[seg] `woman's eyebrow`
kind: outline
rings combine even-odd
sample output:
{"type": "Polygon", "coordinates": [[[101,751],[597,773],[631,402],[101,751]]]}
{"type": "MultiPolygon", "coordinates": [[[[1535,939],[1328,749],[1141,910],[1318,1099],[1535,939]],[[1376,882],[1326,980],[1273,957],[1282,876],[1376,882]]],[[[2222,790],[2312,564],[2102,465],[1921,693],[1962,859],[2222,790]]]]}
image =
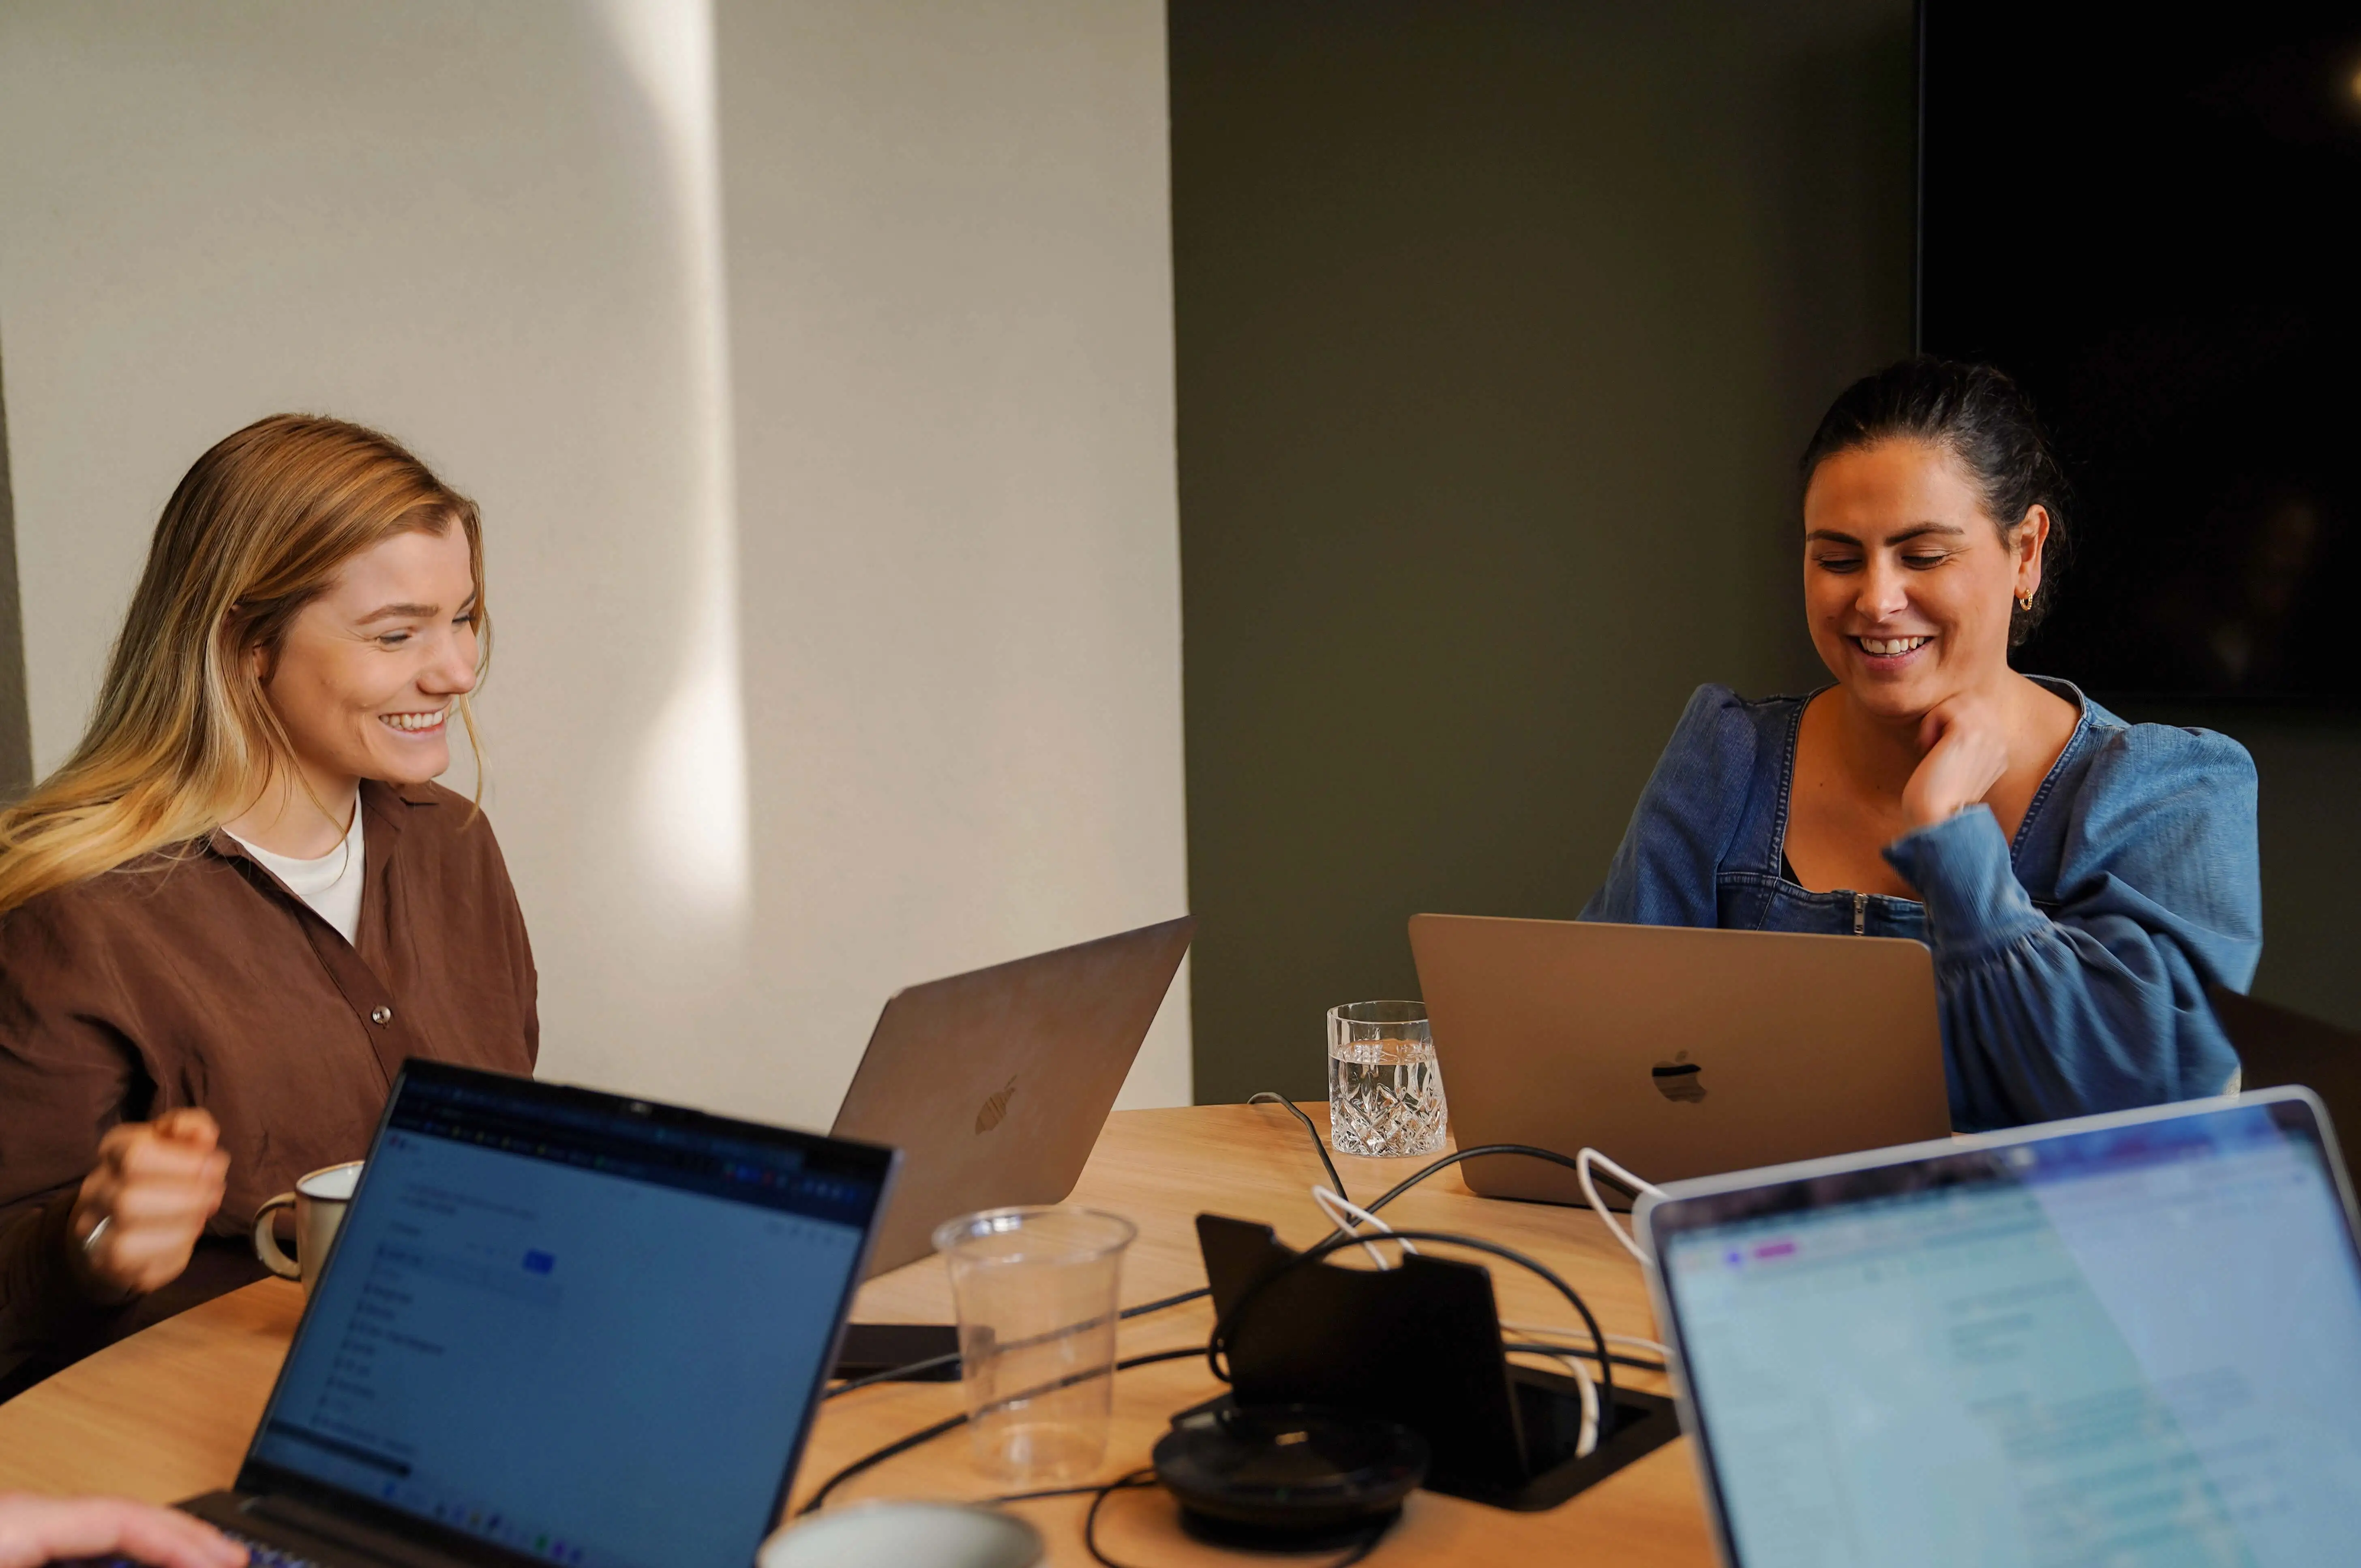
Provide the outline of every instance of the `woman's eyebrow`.
{"type": "Polygon", "coordinates": [[[355,624],[364,626],[386,620],[415,620],[434,618],[441,613],[440,607],[412,603],[395,603],[383,606],[358,620],[355,624]]]}
{"type": "Polygon", "coordinates": [[[1883,543],[1889,546],[1898,544],[1927,535],[1963,536],[1966,531],[1959,526],[1928,521],[1917,524],[1886,536],[1883,543]]]}

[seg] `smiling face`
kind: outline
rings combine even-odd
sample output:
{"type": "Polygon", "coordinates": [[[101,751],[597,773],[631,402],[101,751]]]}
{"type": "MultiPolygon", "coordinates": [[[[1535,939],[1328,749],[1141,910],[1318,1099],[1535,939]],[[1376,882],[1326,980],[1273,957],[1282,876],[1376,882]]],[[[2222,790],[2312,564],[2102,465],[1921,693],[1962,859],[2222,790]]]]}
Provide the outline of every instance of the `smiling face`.
{"type": "Polygon", "coordinates": [[[1828,455],[1811,475],[1804,502],[1806,606],[1817,651],[1831,673],[1872,714],[1897,720],[1915,719],[1948,699],[2004,674],[2014,600],[2037,587],[2048,514],[2037,505],[2006,537],[1986,511],[1982,493],[1969,470],[1947,448],[1912,439],[1895,438],[1828,455]]]}
{"type": "Polygon", "coordinates": [[[359,778],[413,784],[435,778],[449,767],[448,725],[456,698],[472,690],[479,672],[475,587],[467,540],[457,526],[436,532],[406,532],[388,538],[346,563],[335,583],[296,613],[270,665],[264,689],[316,792],[340,792],[359,778]]]}

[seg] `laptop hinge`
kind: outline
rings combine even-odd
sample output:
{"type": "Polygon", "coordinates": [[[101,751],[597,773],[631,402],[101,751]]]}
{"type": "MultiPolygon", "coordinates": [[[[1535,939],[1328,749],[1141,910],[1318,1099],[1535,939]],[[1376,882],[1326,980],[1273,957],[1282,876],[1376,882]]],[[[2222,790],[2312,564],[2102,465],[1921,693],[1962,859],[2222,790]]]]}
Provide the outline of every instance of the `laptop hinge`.
{"type": "Polygon", "coordinates": [[[242,1499],[238,1511],[247,1517],[290,1529],[402,1568],[450,1568],[450,1554],[292,1498],[260,1494],[242,1499]]]}

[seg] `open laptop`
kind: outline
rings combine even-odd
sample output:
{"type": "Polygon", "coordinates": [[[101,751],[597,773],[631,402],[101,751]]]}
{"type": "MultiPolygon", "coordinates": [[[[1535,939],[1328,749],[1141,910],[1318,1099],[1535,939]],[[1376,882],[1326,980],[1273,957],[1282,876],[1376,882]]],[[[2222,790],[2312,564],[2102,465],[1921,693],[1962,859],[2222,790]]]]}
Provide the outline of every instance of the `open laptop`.
{"type": "MultiPolygon", "coordinates": [[[[1568,1154],[1589,1145],[1651,1182],[1941,1136],[1950,1128],[1931,954],[1914,940],[1419,914],[1408,925],[1457,1146],[1519,1142],[1568,1154]]],[[[1575,1173],[1537,1160],[1499,1157],[1466,1162],[1466,1185],[1480,1195],[1581,1203],[1575,1173]]]]}
{"type": "Polygon", "coordinates": [[[412,1059],[401,1074],[354,1196],[233,1488],[181,1506],[291,1561],[355,1568],[466,1563],[493,1568],[744,1568],[775,1524],[896,1166],[894,1151],[589,1091],[412,1059]]]}
{"type": "Polygon", "coordinates": [[[1685,1427],[1694,1439],[1725,1563],[1737,1567],[1906,1563],[1936,1568],[2226,1563],[2292,1568],[2354,1560],[2354,1499],[2361,1495],[2361,1253],[2356,1250],[2352,1194],[2319,1102],[2301,1090],[2280,1090],[1681,1183],[1639,1209],[1685,1427]]]}
{"type": "Polygon", "coordinates": [[[832,1126],[832,1135],[895,1146],[905,1151],[903,1172],[868,1266],[878,1274],[929,1255],[934,1227],[957,1215],[996,1206],[1057,1203],[1071,1194],[1188,948],[1196,922],[1184,917],[903,990],[887,1001],[832,1126]]]}

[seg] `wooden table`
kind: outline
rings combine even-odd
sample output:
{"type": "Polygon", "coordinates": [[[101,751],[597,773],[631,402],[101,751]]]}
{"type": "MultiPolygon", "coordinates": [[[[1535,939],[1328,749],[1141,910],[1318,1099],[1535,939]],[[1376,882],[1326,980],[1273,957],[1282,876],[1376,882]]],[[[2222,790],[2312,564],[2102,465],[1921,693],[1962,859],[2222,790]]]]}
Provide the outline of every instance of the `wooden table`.
{"type": "MultiPolygon", "coordinates": [[[[158,1324],[0,1405],[0,1490],[116,1493],[162,1502],[229,1485],[266,1399],[302,1306],[297,1287],[269,1279],[158,1324]]],[[[1268,1222],[1299,1248],[1327,1234],[1308,1189],[1324,1177],[1302,1128],[1281,1105],[1267,1104],[1115,1113],[1071,1200],[1129,1216],[1140,1230],[1125,1266],[1124,1300],[1137,1303],[1203,1285],[1192,1220],[1206,1210],[1268,1222]]],[[[1520,1515],[1420,1491],[1372,1560],[1378,1564],[1540,1562],[1700,1565],[1715,1561],[1686,1439],[1660,1449],[1553,1511],[1520,1515]]],[[[1455,1167],[1422,1184],[1385,1211],[1394,1225],[1477,1233],[1530,1254],[1561,1272],[1585,1297],[1609,1332],[1654,1333],[1641,1272],[1588,1212],[1484,1200],[1468,1193],[1455,1167]]],[[[796,1501],[848,1461],[961,1409],[957,1383],[876,1386],[826,1403],[800,1466],[796,1501]]],[[[1142,1366],[1118,1375],[1105,1479],[1140,1466],[1172,1413],[1220,1391],[1201,1358],[1142,1366]]],[[[965,1431],[956,1431],[846,1484],[829,1504],[877,1497],[983,1497],[1003,1489],[971,1465],[965,1431]]],[[[1182,1537],[1167,1495],[1148,1489],[1115,1495],[1102,1514],[1101,1544],[1118,1559],[1159,1566],[1241,1562],[1182,1537]]],[[[869,1283],[855,1313],[867,1321],[943,1321],[951,1318],[947,1276],[928,1258],[869,1283]]],[[[1213,1315],[1202,1300],[1126,1323],[1120,1354],[1203,1343],[1213,1315]]],[[[1492,1269],[1503,1318],[1575,1326],[1564,1299],[1511,1265],[1492,1269]]],[[[1016,1505],[1039,1526],[1056,1564],[1084,1564],[1079,1498],[1016,1505]]],[[[1370,1200],[1423,1162],[1337,1157],[1354,1198],[1370,1200]]],[[[1632,1374],[1634,1385],[1663,1389],[1663,1379],[1632,1374]]],[[[1325,1106],[1306,1106],[1323,1128],[1325,1106]]]]}

